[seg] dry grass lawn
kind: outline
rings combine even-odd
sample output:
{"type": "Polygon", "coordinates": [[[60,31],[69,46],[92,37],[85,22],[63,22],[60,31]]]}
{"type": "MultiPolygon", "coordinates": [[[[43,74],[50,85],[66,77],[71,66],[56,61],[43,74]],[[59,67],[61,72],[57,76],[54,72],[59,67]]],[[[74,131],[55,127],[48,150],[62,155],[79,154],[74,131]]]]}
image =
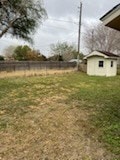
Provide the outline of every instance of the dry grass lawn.
{"type": "Polygon", "coordinates": [[[49,75],[58,74],[69,73],[75,71],[75,69],[71,68],[69,69],[61,69],[59,70],[55,69],[57,70],[53,69],[47,69],[35,70],[31,70],[17,71],[10,72],[4,71],[0,72],[0,78],[13,77],[22,77],[37,76],[45,76],[49,75]]]}
{"type": "MultiPolygon", "coordinates": [[[[90,128],[88,124],[89,115],[88,111],[76,108],[74,103],[69,106],[64,102],[66,97],[62,96],[54,96],[52,97],[48,97],[42,100],[42,102],[38,101],[39,105],[35,106],[28,106],[28,113],[23,116],[18,118],[14,114],[14,122],[13,127],[9,126],[5,133],[3,130],[0,134],[1,143],[0,147],[1,159],[6,160],[11,160],[15,159],[20,160],[25,159],[34,160],[32,159],[39,160],[48,160],[46,159],[53,160],[72,160],[76,159],[83,160],[95,160],[99,159],[104,160],[109,159],[109,157],[106,153],[105,149],[101,146],[97,140],[90,138],[86,131],[86,127],[90,128]]],[[[4,114],[6,113],[1,113],[4,114]]]]}
{"type": "Polygon", "coordinates": [[[96,109],[89,106],[94,105],[92,101],[87,102],[87,100],[83,99],[81,95],[81,100],[79,100],[72,95],[83,89],[88,89],[88,92],[94,82],[94,78],[90,78],[88,84],[88,76],[81,74],[77,73],[73,73],[65,74],[60,75],[52,75],[48,77],[39,77],[9,78],[5,78],[0,80],[0,159],[3,160],[117,160],[118,157],[109,150],[107,150],[103,142],[99,141],[99,137],[101,130],[93,125],[90,120],[92,116],[96,114],[96,109]],[[88,105],[89,109],[84,106],[88,105]]]}

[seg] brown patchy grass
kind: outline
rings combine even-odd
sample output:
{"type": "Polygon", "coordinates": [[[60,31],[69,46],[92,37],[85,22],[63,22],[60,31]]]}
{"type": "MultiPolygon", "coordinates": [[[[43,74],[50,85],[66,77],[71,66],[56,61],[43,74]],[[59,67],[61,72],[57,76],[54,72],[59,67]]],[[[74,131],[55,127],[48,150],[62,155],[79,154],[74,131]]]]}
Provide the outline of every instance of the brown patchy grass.
{"type": "MultiPolygon", "coordinates": [[[[79,75],[73,73],[65,74],[38,77],[10,78],[1,79],[0,82],[0,159],[3,160],[70,160],[118,160],[114,159],[115,155],[111,153],[105,147],[103,143],[98,140],[101,130],[95,127],[91,122],[91,116],[96,115],[96,108],[91,108],[94,104],[93,101],[88,101],[81,96],[84,96],[80,93],[85,93],[84,90],[89,93],[89,89],[93,88],[92,84],[96,85],[92,77],[88,84],[88,77],[83,74],[79,75]],[[80,100],[74,97],[74,93],[77,97],[79,92],[80,100]]],[[[92,95],[87,94],[87,98],[92,95]]],[[[101,87],[101,81],[98,87],[101,87]]],[[[117,85],[117,78],[116,83],[117,85]]]]}
{"type": "Polygon", "coordinates": [[[37,76],[44,76],[58,74],[69,73],[74,71],[76,70],[71,68],[69,69],[62,69],[64,70],[60,69],[62,70],[53,69],[49,69],[45,70],[46,69],[40,70],[27,70],[8,72],[6,71],[0,72],[0,78],[4,78],[15,77],[22,77],[37,76]]]}
{"type": "MultiPolygon", "coordinates": [[[[76,108],[74,103],[69,106],[65,103],[66,96],[54,96],[52,97],[48,97],[44,99],[40,102],[38,106],[28,106],[29,111],[26,115],[22,117],[16,118],[15,117],[14,126],[10,127],[9,126],[5,133],[4,131],[0,132],[0,140],[1,138],[0,151],[1,159],[7,160],[9,159],[11,160],[16,159],[18,160],[27,159],[31,160],[36,159],[36,160],[43,159],[54,160],[52,159],[59,160],[66,160],[70,159],[72,160],[76,159],[85,160],[94,160],[101,159],[105,160],[110,158],[107,153],[105,149],[101,146],[97,140],[91,138],[87,133],[87,128],[91,129],[88,122],[89,117],[90,113],[86,110],[80,110],[76,108]]],[[[93,127],[92,130],[96,131],[93,127]]]]}

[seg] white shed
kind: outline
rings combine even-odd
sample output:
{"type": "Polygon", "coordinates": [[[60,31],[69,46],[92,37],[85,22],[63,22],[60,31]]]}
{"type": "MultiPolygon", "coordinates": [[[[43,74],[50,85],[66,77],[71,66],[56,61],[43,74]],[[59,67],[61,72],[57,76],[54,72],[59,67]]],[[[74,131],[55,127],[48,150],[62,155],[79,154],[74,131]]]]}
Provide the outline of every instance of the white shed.
{"type": "Polygon", "coordinates": [[[103,76],[116,76],[117,72],[117,60],[118,56],[112,53],[100,51],[93,51],[93,52],[85,57],[86,60],[87,58],[87,73],[88,75],[103,76]]]}

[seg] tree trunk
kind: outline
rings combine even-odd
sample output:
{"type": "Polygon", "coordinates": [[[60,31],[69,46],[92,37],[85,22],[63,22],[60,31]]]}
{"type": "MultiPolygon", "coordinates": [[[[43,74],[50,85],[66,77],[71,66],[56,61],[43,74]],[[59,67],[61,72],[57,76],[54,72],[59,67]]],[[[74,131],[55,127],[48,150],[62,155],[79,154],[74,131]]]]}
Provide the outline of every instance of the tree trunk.
{"type": "Polygon", "coordinates": [[[4,29],[0,34],[0,38],[2,38],[2,37],[6,32],[7,34],[7,30],[8,31],[10,27],[8,27],[4,29]]]}

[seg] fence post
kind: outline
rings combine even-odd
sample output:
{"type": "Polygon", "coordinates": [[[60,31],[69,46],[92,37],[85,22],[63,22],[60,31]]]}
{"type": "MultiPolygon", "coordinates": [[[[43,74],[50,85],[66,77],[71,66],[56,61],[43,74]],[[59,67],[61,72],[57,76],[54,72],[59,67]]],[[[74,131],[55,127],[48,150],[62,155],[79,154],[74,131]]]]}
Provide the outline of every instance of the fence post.
{"type": "Polygon", "coordinates": [[[28,60],[28,70],[30,70],[30,64],[28,60]]]}
{"type": "Polygon", "coordinates": [[[47,77],[47,61],[45,67],[46,75],[47,77]]]}

